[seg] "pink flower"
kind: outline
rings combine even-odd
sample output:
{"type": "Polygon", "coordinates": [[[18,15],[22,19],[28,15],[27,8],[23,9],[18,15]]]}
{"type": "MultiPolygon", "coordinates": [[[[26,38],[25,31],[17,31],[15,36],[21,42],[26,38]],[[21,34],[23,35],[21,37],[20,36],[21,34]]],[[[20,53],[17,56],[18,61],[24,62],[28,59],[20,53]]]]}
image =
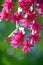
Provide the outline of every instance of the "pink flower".
{"type": "Polygon", "coordinates": [[[27,1],[23,0],[25,1],[21,0],[23,1],[18,2],[18,5],[23,8],[24,8],[27,4],[28,6],[27,1]]]}
{"type": "Polygon", "coordinates": [[[37,16],[37,15],[33,10],[32,12],[30,11],[26,14],[28,15],[27,18],[30,22],[30,23],[34,21],[32,20],[36,20],[37,16]]]}
{"type": "Polygon", "coordinates": [[[7,12],[14,10],[14,2],[11,1],[13,0],[5,0],[4,4],[2,4],[3,8],[7,10],[5,11],[9,11],[7,12]]]}
{"type": "Polygon", "coordinates": [[[4,8],[0,14],[1,20],[6,20],[6,22],[9,18],[9,13],[7,12],[6,11],[4,8]]]}
{"type": "Polygon", "coordinates": [[[28,36],[30,42],[33,46],[35,43],[38,43],[40,39],[40,34],[36,33],[32,34],[29,35],[31,36],[28,36]]]}
{"type": "Polygon", "coordinates": [[[15,33],[14,34],[14,35],[11,39],[10,46],[13,46],[15,48],[19,48],[17,47],[22,46],[24,39],[24,34],[22,32],[18,31],[15,33]]]}
{"type": "Polygon", "coordinates": [[[17,13],[17,12],[13,14],[10,18],[11,22],[17,22],[15,21],[19,22],[19,21],[22,17],[21,13],[17,13]]]}
{"type": "Polygon", "coordinates": [[[35,21],[31,24],[30,25],[29,29],[32,31],[33,30],[37,32],[39,32],[41,28],[41,26],[39,22],[37,21],[35,21]]]}
{"type": "Polygon", "coordinates": [[[19,0],[18,2],[18,6],[22,8],[25,13],[27,13],[30,7],[34,2],[34,0],[19,0]]]}
{"type": "Polygon", "coordinates": [[[24,41],[23,47],[22,50],[24,54],[25,52],[25,54],[31,50],[30,42],[28,41],[24,41]]]}
{"type": "Polygon", "coordinates": [[[29,3],[27,1],[23,0],[19,2],[18,3],[19,7],[21,7],[26,13],[29,9],[29,3]]]}

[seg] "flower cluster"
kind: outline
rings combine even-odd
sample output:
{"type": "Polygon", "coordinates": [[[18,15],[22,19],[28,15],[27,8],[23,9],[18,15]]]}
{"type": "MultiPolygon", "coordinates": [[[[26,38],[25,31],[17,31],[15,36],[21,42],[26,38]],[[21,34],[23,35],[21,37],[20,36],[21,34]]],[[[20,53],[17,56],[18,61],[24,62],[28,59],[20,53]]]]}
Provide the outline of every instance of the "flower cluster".
{"type": "MultiPolygon", "coordinates": [[[[38,20],[38,14],[41,14],[43,18],[43,0],[18,0],[17,5],[18,3],[18,10],[15,14],[14,11],[14,2],[11,0],[4,0],[4,4],[2,4],[2,6],[3,8],[1,13],[0,14],[1,19],[4,20],[8,20],[8,18],[11,22],[15,23],[13,22],[16,22],[16,31],[13,31],[5,40],[5,41],[10,40],[11,42],[10,41],[10,46],[12,46],[17,49],[19,47],[21,47],[24,54],[25,53],[26,53],[31,50],[34,45],[39,42],[40,38],[40,33],[41,25],[38,20]],[[26,32],[25,29],[25,28],[29,28],[27,29],[30,30],[30,35],[27,36],[25,32],[26,32]],[[18,25],[19,23],[19,27],[18,25]]],[[[28,31],[27,30],[27,32],[28,32],[28,31]]]]}

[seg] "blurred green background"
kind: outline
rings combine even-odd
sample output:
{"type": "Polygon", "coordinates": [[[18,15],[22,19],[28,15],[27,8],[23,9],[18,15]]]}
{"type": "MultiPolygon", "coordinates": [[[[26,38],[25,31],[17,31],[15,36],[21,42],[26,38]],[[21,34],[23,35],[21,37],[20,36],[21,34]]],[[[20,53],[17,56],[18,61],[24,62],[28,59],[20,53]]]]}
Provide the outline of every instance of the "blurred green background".
{"type": "MultiPolygon", "coordinates": [[[[15,23],[11,23],[10,21],[6,22],[4,21],[0,22],[0,65],[43,65],[43,30],[41,30],[40,34],[41,32],[41,39],[39,43],[35,45],[32,49],[33,50],[26,54],[23,54],[20,48],[19,49],[19,50],[14,49],[12,46],[11,48],[9,44],[10,42],[9,41],[5,43],[4,41],[4,37],[5,39],[15,28],[15,23]]],[[[43,24],[43,20],[41,16],[39,15],[38,14],[39,17],[38,18],[39,22],[43,24]]],[[[0,5],[3,3],[4,0],[0,0],[0,5]]],[[[14,9],[15,12],[17,9],[17,4],[14,9]]],[[[0,12],[2,7],[0,6],[0,12]]],[[[16,2],[17,2],[17,0],[13,0],[16,2]]]]}

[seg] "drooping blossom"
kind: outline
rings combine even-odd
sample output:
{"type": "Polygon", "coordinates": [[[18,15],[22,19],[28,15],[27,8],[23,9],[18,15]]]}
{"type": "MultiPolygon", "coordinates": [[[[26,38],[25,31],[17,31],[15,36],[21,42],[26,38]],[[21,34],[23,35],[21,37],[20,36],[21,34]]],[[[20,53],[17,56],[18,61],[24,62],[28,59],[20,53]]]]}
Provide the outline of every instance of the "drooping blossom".
{"type": "Polygon", "coordinates": [[[37,32],[39,32],[41,27],[40,23],[38,21],[34,21],[32,22],[34,23],[30,24],[29,29],[32,31],[33,30],[37,32]]]}
{"type": "Polygon", "coordinates": [[[27,39],[27,41],[24,41],[23,44],[23,48],[22,49],[23,53],[26,53],[30,51],[31,49],[30,43],[27,39]]]}
{"type": "Polygon", "coordinates": [[[4,0],[4,4],[2,4],[2,11],[0,13],[0,20],[7,20],[5,21],[9,20],[14,23],[15,21],[16,23],[16,32],[13,31],[7,38],[6,37],[4,41],[6,41],[10,40],[10,46],[12,46],[17,49],[19,48],[17,47],[21,47],[23,52],[24,53],[25,53],[29,52],[32,48],[32,46],[33,48],[35,44],[39,42],[40,38],[40,31],[42,26],[41,25],[38,20],[38,15],[40,14],[43,18],[43,0],[18,0],[18,2],[16,3],[13,2],[13,0],[4,0]],[[18,11],[14,12],[14,4],[17,4],[18,6],[18,11]],[[27,31],[29,33],[30,31],[30,35],[28,34],[26,34],[27,31]],[[27,28],[28,28],[28,29],[27,30],[27,28]],[[25,31],[25,29],[26,29],[26,30],[25,31]]]}
{"type": "Polygon", "coordinates": [[[30,42],[34,47],[34,44],[39,42],[40,38],[40,34],[36,33],[32,34],[29,35],[31,36],[28,36],[30,42]]]}
{"type": "Polygon", "coordinates": [[[22,46],[24,40],[24,36],[26,36],[20,31],[18,31],[14,33],[14,35],[11,39],[10,46],[13,46],[15,48],[19,48],[17,47],[22,46]]]}

